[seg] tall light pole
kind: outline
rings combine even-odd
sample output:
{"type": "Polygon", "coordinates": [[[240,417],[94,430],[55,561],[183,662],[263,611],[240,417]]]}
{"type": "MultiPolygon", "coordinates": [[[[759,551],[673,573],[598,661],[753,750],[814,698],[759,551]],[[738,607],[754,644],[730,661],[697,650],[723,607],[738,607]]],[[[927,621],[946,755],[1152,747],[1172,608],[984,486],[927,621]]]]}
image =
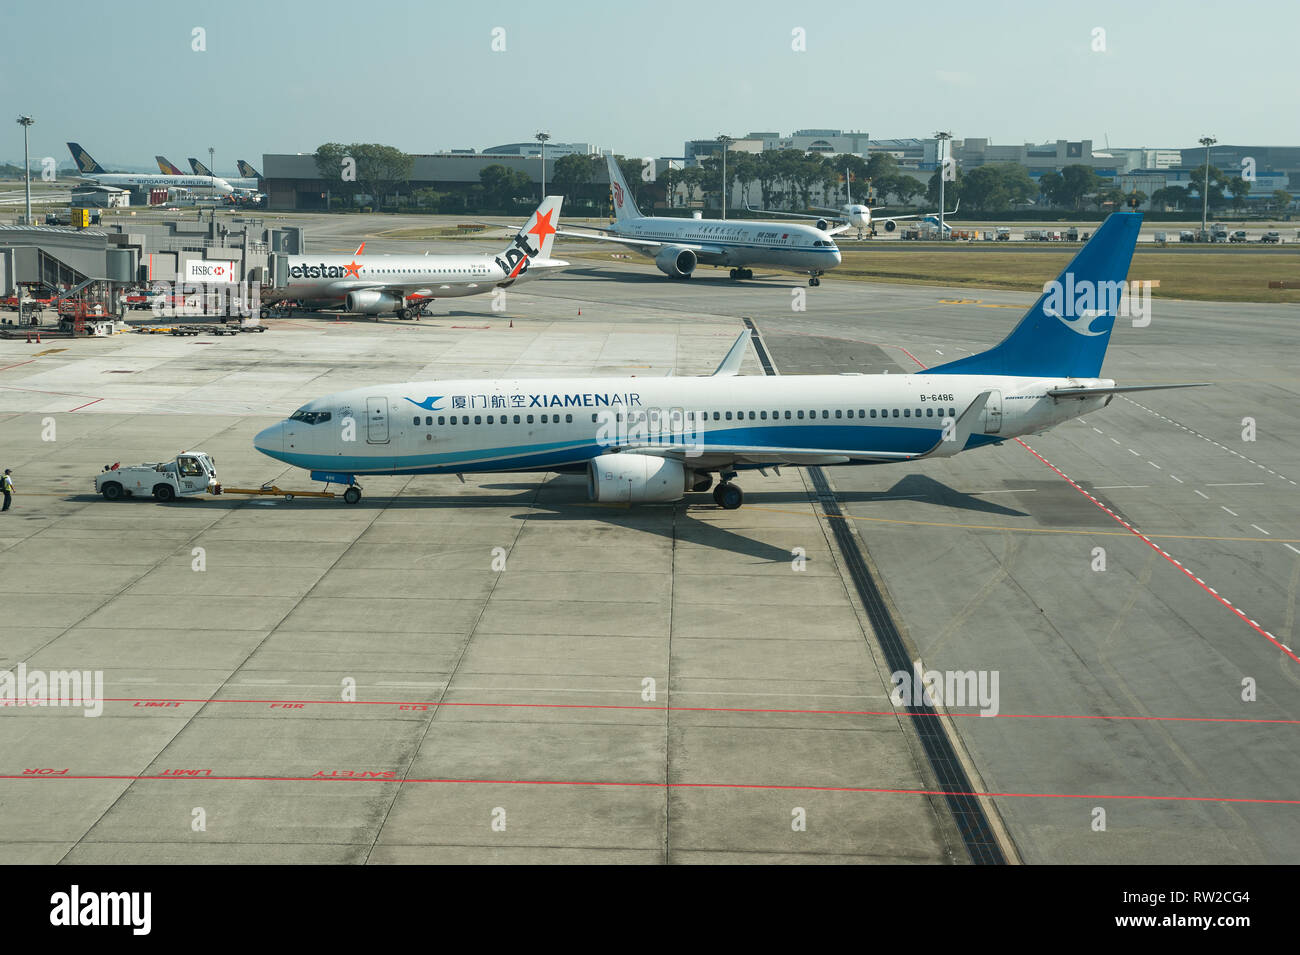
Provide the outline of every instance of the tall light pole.
{"type": "Polygon", "coordinates": [[[717,138],[722,147],[722,176],[721,199],[721,219],[726,220],[726,213],[728,186],[726,171],[726,164],[729,143],[735,139],[725,134],[720,134],[717,138]]]}
{"type": "Polygon", "coordinates": [[[546,142],[552,137],[548,132],[540,131],[533,137],[541,143],[541,195],[544,200],[546,194],[546,177],[545,154],[545,148],[546,142]]]}
{"type": "Polygon", "coordinates": [[[1203,206],[1202,229],[1199,238],[1204,242],[1206,233],[1208,208],[1209,178],[1209,167],[1210,147],[1218,141],[1210,135],[1200,138],[1199,143],[1205,147],[1205,177],[1202,185],[1203,199],[1203,206]]]}
{"type": "Polygon", "coordinates": [[[215,151],[214,147],[209,146],[208,150],[210,158],[209,167],[209,171],[215,178],[215,161],[214,157],[215,151]]]}
{"type": "Polygon", "coordinates": [[[32,225],[30,190],[30,167],[28,141],[29,137],[29,129],[34,123],[34,119],[29,115],[20,115],[16,121],[23,127],[24,137],[24,163],[25,185],[25,212],[24,225],[32,225]]]}
{"type": "Polygon", "coordinates": [[[935,134],[939,148],[939,236],[941,240],[945,238],[944,225],[945,202],[944,197],[945,190],[944,185],[946,172],[945,153],[947,143],[952,137],[950,132],[939,131],[935,134]]]}

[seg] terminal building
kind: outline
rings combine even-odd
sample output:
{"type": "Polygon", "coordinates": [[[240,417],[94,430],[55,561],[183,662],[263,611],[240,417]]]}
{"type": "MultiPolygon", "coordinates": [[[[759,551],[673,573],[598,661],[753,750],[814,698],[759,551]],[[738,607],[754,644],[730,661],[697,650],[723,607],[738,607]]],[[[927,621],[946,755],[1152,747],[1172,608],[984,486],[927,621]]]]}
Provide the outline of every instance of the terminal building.
{"type": "Polygon", "coordinates": [[[195,273],[211,274],[212,269],[194,269],[194,263],[222,263],[225,284],[252,281],[265,282],[270,253],[297,254],[305,251],[302,227],[264,228],[261,219],[233,220],[233,228],[220,222],[195,218],[152,223],[121,222],[94,229],[18,225],[0,226],[0,298],[10,298],[22,292],[68,293],[85,289],[87,296],[104,303],[115,303],[117,290],[156,283],[197,284],[195,273]]]}

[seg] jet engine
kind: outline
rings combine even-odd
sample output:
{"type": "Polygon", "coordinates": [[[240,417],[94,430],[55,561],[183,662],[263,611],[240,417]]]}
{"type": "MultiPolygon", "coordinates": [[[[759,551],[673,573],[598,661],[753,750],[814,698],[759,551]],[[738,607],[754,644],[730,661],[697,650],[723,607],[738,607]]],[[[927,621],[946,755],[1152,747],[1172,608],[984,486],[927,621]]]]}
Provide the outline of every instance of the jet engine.
{"type": "Polygon", "coordinates": [[[372,315],[377,315],[387,312],[394,312],[398,309],[403,307],[402,302],[390,294],[376,290],[359,290],[350,292],[346,295],[346,311],[353,313],[372,315]]]}
{"type": "Polygon", "coordinates": [[[897,224],[893,219],[888,219],[884,221],[884,227],[886,232],[893,232],[897,228],[897,224]]]}
{"type": "Polygon", "coordinates": [[[817,229],[824,232],[828,230],[829,226],[829,221],[823,218],[817,220],[815,224],[817,229]]]}
{"type": "Polygon", "coordinates": [[[698,483],[697,475],[688,471],[681,462],[660,456],[630,452],[604,454],[591,460],[588,467],[588,497],[593,501],[622,503],[645,502],[673,502],[681,499],[688,487],[698,483]]]}
{"type": "Polygon", "coordinates": [[[672,246],[666,246],[656,255],[655,264],[663,272],[673,278],[686,278],[690,276],[696,267],[698,259],[696,254],[693,250],[672,246]]]}

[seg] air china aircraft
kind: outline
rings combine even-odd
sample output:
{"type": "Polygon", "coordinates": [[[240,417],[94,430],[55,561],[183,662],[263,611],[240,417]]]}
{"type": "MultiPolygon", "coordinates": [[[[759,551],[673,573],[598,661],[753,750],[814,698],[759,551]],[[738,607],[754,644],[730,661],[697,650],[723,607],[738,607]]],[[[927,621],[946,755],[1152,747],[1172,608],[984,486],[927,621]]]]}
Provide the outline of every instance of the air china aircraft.
{"type": "Polygon", "coordinates": [[[276,265],[275,287],[262,289],[261,317],[269,317],[272,303],[293,300],[311,307],[342,307],[348,312],[377,316],[388,311],[403,319],[418,316],[427,303],[437,299],[481,294],[565,268],[570,263],[550,258],[563,197],[547,196],[507,247],[493,254],[360,255],[309,255],[283,256],[276,265]]]}
{"type": "Polygon", "coordinates": [[[345,501],[355,504],[362,497],[356,476],[495,472],[532,470],[586,472],[589,498],[602,502],[673,502],[710,488],[719,507],[737,509],[744,497],[734,479],[740,471],[782,466],[859,465],[925,461],[1035,433],[1107,405],[1115,394],[1195,385],[1122,385],[1099,377],[1142,217],[1135,213],[1114,213],[999,345],[986,351],[910,375],[737,376],[751,333],[742,333],[712,377],[441,380],[352,389],[315,400],[255,436],[254,447],[272,458],[311,471],[311,479],[346,485],[345,501]]]}
{"type": "Polygon", "coordinates": [[[841,263],[841,255],[833,239],[823,231],[802,225],[785,226],[741,220],[697,219],[643,216],[638,210],[613,156],[607,157],[615,217],[614,225],[609,229],[585,228],[596,232],[562,231],[562,235],[619,243],[653,259],[660,270],[672,278],[689,279],[698,265],[729,266],[731,279],[752,279],[751,265],[766,265],[809,274],[809,286],[820,285],[820,276],[841,263]]]}

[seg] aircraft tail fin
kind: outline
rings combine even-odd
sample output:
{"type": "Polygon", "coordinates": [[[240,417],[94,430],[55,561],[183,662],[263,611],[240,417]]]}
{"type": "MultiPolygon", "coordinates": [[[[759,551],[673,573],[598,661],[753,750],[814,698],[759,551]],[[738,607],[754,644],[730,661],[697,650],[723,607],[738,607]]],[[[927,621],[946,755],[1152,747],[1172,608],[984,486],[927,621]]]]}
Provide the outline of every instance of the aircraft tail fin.
{"type": "Polygon", "coordinates": [[[724,358],[711,376],[734,376],[739,374],[740,368],[749,349],[752,335],[748,329],[740,333],[724,358]]]}
{"type": "Polygon", "coordinates": [[[510,280],[520,277],[527,270],[534,260],[548,261],[558,228],[563,196],[546,196],[511,242],[496,258],[510,280]]]}
{"type": "Polygon", "coordinates": [[[244,160],[238,159],[237,166],[241,177],[248,178],[263,178],[257,170],[244,160]]]}
{"type": "Polygon", "coordinates": [[[1072,259],[1055,281],[1047,283],[1042,294],[1003,341],[987,351],[928,369],[928,374],[980,374],[1016,376],[1098,378],[1113,327],[1120,310],[1121,300],[1129,292],[1127,277],[1143,214],[1120,212],[1111,214],[1084,247],[1072,259]]]}
{"type": "Polygon", "coordinates": [[[106,171],[77,143],[70,141],[67,145],[79,171],[84,174],[104,173],[106,171]]]}
{"type": "Polygon", "coordinates": [[[173,164],[163,156],[159,155],[155,157],[161,173],[167,175],[185,175],[182,170],[173,164]]]}
{"type": "Polygon", "coordinates": [[[210,177],[215,176],[208,167],[197,159],[189,156],[188,160],[195,175],[210,177]]]}
{"type": "Polygon", "coordinates": [[[623,222],[643,217],[635,203],[632,191],[628,188],[615,157],[611,154],[607,159],[612,201],[612,208],[615,221],[623,222]]]}

